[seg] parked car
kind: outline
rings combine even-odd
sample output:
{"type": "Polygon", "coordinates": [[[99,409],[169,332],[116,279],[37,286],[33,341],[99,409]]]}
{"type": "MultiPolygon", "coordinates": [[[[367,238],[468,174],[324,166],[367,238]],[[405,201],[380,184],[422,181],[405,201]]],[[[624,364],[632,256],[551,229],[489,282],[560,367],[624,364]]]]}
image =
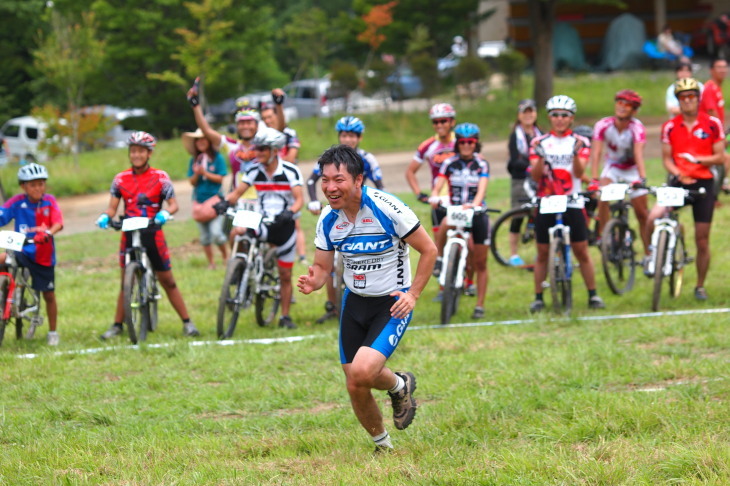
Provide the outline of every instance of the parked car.
{"type": "Polygon", "coordinates": [[[390,87],[391,99],[396,100],[414,98],[420,95],[423,90],[421,79],[413,73],[409,67],[401,66],[392,74],[385,79],[390,87]]]}
{"type": "Polygon", "coordinates": [[[127,140],[133,131],[143,130],[153,132],[147,110],[140,108],[122,108],[106,105],[97,105],[95,106],[85,107],[80,110],[82,114],[99,113],[105,117],[113,119],[115,122],[114,126],[106,133],[104,144],[105,148],[123,148],[127,146],[127,140]]]}
{"type": "Polygon", "coordinates": [[[11,119],[6,122],[0,130],[7,143],[8,149],[12,157],[16,159],[21,158],[28,154],[32,155],[36,160],[45,161],[46,155],[38,150],[39,142],[43,139],[46,124],[34,117],[30,116],[24,116],[11,119]]]}
{"type": "Polygon", "coordinates": [[[317,116],[328,116],[335,112],[340,112],[345,110],[345,98],[338,96],[333,96],[330,79],[326,78],[319,78],[317,79],[304,79],[292,82],[283,88],[287,95],[287,100],[284,106],[291,106],[295,107],[300,118],[305,118],[317,116]]]}
{"type": "MultiPolygon", "coordinates": [[[[262,103],[269,103],[273,102],[270,92],[266,91],[252,93],[246,94],[237,98],[229,98],[219,103],[209,105],[206,114],[206,118],[209,123],[221,123],[230,122],[235,112],[239,110],[242,106],[249,106],[258,110],[262,103]]],[[[284,108],[284,114],[287,122],[299,118],[296,107],[292,106],[289,101],[285,101],[284,108]]]]}

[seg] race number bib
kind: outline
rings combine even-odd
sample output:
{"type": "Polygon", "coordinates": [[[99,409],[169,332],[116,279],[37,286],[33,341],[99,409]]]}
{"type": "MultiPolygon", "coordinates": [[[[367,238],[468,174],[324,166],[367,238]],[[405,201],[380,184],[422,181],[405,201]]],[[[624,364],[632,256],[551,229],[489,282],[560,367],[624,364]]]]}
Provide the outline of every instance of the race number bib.
{"type": "Polygon", "coordinates": [[[602,187],[601,190],[600,201],[616,201],[623,200],[628,189],[630,185],[619,183],[613,183],[602,187]]]}
{"type": "Polygon", "coordinates": [[[447,225],[461,227],[471,227],[474,212],[474,208],[466,209],[462,206],[449,206],[447,209],[447,225]]]}
{"type": "Polygon", "coordinates": [[[12,231],[0,231],[0,248],[16,251],[21,251],[24,243],[26,239],[26,235],[23,233],[12,231]]]}
{"type": "Polygon", "coordinates": [[[568,196],[566,195],[552,195],[554,196],[543,197],[540,201],[540,214],[549,214],[562,213],[566,212],[567,208],[568,196]]]}
{"type": "Polygon", "coordinates": [[[259,226],[262,219],[262,215],[257,212],[246,210],[238,210],[235,215],[232,224],[237,227],[241,227],[253,229],[257,229],[259,226]]]}
{"type": "Polygon", "coordinates": [[[149,219],[145,217],[133,217],[129,218],[125,218],[122,222],[122,231],[126,232],[133,231],[146,228],[149,226],[149,219]]]}
{"type": "Polygon", "coordinates": [[[679,207],[684,205],[685,190],[681,188],[669,187],[657,188],[656,193],[657,201],[658,205],[666,207],[679,207]]]}

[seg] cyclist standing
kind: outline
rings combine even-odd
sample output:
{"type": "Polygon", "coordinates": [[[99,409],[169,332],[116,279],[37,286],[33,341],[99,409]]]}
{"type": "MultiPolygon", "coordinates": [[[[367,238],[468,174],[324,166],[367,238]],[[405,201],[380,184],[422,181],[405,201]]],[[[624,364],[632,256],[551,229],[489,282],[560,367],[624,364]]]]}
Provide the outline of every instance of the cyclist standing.
{"type": "MultiPolygon", "coordinates": [[[[581,180],[588,162],[590,141],[585,137],[574,134],[571,128],[577,107],[573,99],[564,95],[550,97],[546,105],[552,131],[533,140],[531,148],[531,176],[538,184],[538,193],[540,197],[558,194],[578,194],[581,188],[581,180]]],[[[588,230],[584,212],[583,198],[570,202],[563,218],[566,225],[570,227],[570,237],[572,250],[579,263],[580,270],[589,293],[588,307],[595,309],[605,308],[603,300],[597,295],[593,262],[588,251],[588,230]]],[[[535,299],[530,305],[530,312],[538,312],[545,308],[543,297],[543,282],[546,278],[549,248],[549,228],[556,224],[555,214],[538,214],[535,223],[537,246],[537,259],[534,270],[535,299]]]]}
{"type": "MultiPolygon", "coordinates": [[[[96,220],[96,224],[102,229],[108,229],[111,218],[115,216],[120,202],[124,200],[124,217],[145,217],[153,219],[158,228],[148,228],[141,231],[141,241],[147,253],[151,265],[171,304],[182,321],[184,335],[192,337],[199,336],[199,332],[191,320],[181,293],[172,274],[169,251],[161,228],[179,208],[172,183],[167,172],[151,167],[149,162],[156,143],[155,137],[143,131],[134,131],[127,141],[129,158],[131,167],[115,176],[111,188],[111,194],[108,207],[96,220]],[[167,202],[167,209],[162,208],[163,202],[167,202]]],[[[124,307],[123,283],[126,250],[131,247],[132,241],[122,232],[119,256],[122,284],[120,288],[113,325],[100,338],[104,340],[120,335],[123,331],[124,307]]]]}
{"type": "Polygon", "coordinates": [[[401,430],[409,426],[415,416],[417,404],[412,395],[416,388],[416,378],[412,372],[393,372],[384,365],[401,341],[409,323],[417,300],[428,281],[436,256],[435,246],[412,210],[397,198],[387,193],[364,186],[363,166],[359,154],[349,146],[337,145],[324,152],[318,161],[322,175],[322,189],[329,203],[322,211],[317,226],[314,261],[307,274],[299,277],[298,286],[301,293],[308,294],[322,287],[332,272],[335,250],[340,251],[344,260],[346,290],[344,295],[339,338],[341,364],[346,377],[347,388],[355,415],[376,444],[376,451],[393,448],[391,440],[384,426],[382,414],[371,390],[387,390],[392,402],[394,425],[401,430]],[[420,254],[415,278],[411,281],[409,257],[409,244],[420,254]]]}
{"type": "MultiPolygon", "coordinates": [[[[46,306],[46,310],[49,323],[49,331],[47,335],[47,345],[57,346],[60,340],[57,330],[57,303],[55,295],[55,246],[53,236],[63,228],[63,218],[55,197],[45,192],[48,175],[47,168],[34,162],[21,167],[18,172],[18,181],[24,193],[11,198],[0,207],[0,227],[8,224],[11,220],[15,220],[15,231],[26,233],[27,237],[33,240],[33,244],[24,245],[22,251],[15,254],[18,264],[29,269],[32,280],[32,289],[42,293],[46,306]]],[[[26,335],[30,338],[34,335],[35,329],[32,323],[26,335]]],[[[5,253],[0,258],[0,264],[5,264],[5,253]]]]}
{"type": "MultiPolygon", "coordinates": [[[[455,128],[457,154],[443,162],[431,195],[432,205],[434,209],[440,206],[440,199],[438,195],[447,182],[449,187],[451,205],[463,205],[468,208],[484,205],[489,176],[489,164],[479,154],[481,147],[479,140],[480,131],[477,125],[470,123],[460,123],[455,128]]],[[[487,212],[480,212],[473,215],[468,267],[476,274],[476,290],[477,302],[471,318],[480,318],[484,316],[484,302],[488,284],[487,255],[490,242],[489,222],[487,212]]],[[[444,217],[436,234],[436,244],[441,258],[446,243],[448,226],[444,217]]],[[[473,295],[473,283],[467,279],[465,289],[473,295]]]]}
{"type": "MultiPolygon", "coordinates": [[[[699,111],[700,88],[694,77],[676,81],[675,93],[679,101],[681,114],[662,125],[662,159],[665,168],[674,179],[672,185],[691,190],[705,189],[707,196],[695,199],[692,203],[695,226],[697,282],[695,289],[695,299],[705,301],[708,297],[704,285],[710,262],[709,235],[714,209],[715,195],[713,191],[713,176],[710,166],[722,164],[724,160],[724,134],[722,125],[719,119],[699,111]]],[[[663,215],[667,208],[657,205],[650,211],[646,227],[647,236],[652,234],[655,220],[663,215]]]]}
{"type": "MultiPolygon", "coordinates": [[[[644,162],[644,147],[646,143],[646,131],[643,124],[634,117],[643,100],[634,90],[621,90],[615,94],[614,116],[601,119],[595,124],[591,148],[591,168],[593,181],[602,186],[612,183],[625,182],[631,184],[639,182],[646,184],[646,170],[644,162]],[[598,180],[599,162],[604,153],[605,146],[605,165],[598,180]]],[[[637,218],[646,256],[648,256],[649,240],[644,230],[648,214],[647,189],[639,189],[631,192],[631,203],[637,218]]],[[[610,217],[609,203],[601,200],[598,204],[599,228],[599,236],[610,217]]]]}
{"type": "MultiPolygon", "coordinates": [[[[335,129],[338,133],[339,143],[350,147],[357,152],[363,164],[364,176],[364,182],[370,179],[377,189],[383,189],[382,173],[376,158],[359,147],[365,127],[364,123],[358,118],[353,116],[344,116],[336,123],[335,129]]],[[[308,209],[313,215],[319,215],[322,208],[321,204],[317,197],[316,184],[322,174],[320,166],[315,166],[311,175],[307,181],[307,187],[310,198],[308,209]]],[[[328,300],[325,305],[325,314],[318,319],[317,323],[322,323],[327,320],[337,318],[339,302],[335,302],[335,291],[332,279],[329,279],[326,284],[328,300]]]]}
{"type": "Polygon", "coordinates": [[[252,186],[256,189],[261,211],[265,217],[274,218],[273,222],[269,224],[262,223],[258,231],[259,238],[276,246],[280,284],[282,315],[279,321],[279,327],[292,329],[296,327],[289,315],[292,293],[292,283],[291,278],[296,250],[295,216],[303,206],[302,183],[301,173],[295,165],[280,159],[278,153],[285,143],[285,137],[280,131],[267,127],[260,130],[252,141],[257,163],[244,174],[241,182],[234,191],[227,195],[226,200],[216,205],[217,209],[222,212],[229,206],[235,205],[238,199],[252,186]]]}

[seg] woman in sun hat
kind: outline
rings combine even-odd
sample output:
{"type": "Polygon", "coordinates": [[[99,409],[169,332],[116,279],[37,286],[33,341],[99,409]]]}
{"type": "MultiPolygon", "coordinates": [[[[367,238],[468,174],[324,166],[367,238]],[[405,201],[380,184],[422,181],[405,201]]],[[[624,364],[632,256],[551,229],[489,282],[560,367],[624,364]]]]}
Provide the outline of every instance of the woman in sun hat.
{"type": "Polygon", "coordinates": [[[193,193],[193,217],[198,224],[200,232],[200,240],[210,269],[215,268],[212,244],[216,244],[219,248],[225,263],[228,256],[227,237],[223,229],[225,215],[217,215],[212,206],[221,200],[222,194],[221,190],[223,178],[227,173],[226,163],[222,155],[213,149],[211,142],[207,139],[201,130],[197,128],[196,132],[187,132],[182,135],[182,141],[186,150],[191,156],[187,175],[194,188],[193,193]]]}

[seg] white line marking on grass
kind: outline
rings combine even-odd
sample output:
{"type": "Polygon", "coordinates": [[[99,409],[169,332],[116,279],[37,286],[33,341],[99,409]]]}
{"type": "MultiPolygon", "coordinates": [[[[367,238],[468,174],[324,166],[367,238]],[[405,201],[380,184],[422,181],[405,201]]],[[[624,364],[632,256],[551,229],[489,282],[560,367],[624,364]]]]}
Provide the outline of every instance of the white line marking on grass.
{"type": "MultiPolygon", "coordinates": [[[[715,309],[702,309],[638,313],[611,315],[585,316],[573,318],[567,317],[553,319],[561,321],[590,321],[632,319],[651,317],[694,315],[730,313],[730,308],[717,308],[715,309]]],[[[324,337],[323,333],[313,335],[293,336],[278,338],[266,338],[239,340],[189,341],[189,346],[208,346],[212,345],[227,346],[242,344],[267,344],[299,342],[304,340],[324,337]]],[[[408,330],[455,329],[453,328],[486,327],[500,325],[516,325],[534,323],[538,319],[526,319],[462,323],[458,323],[446,325],[439,324],[415,326],[409,326],[408,330]]],[[[139,345],[122,345],[118,346],[111,346],[53,352],[47,354],[53,356],[94,354],[100,352],[127,349],[140,349],[139,345]]],[[[158,349],[167,348],[181,343],[178,342],[169,342],[165,343],[153,343],[145,345],[146,348],[158,349]]],[[[23,359],[33,359],[41,355],[37,353],[29,353],[16,356],[23,359]]]]}
{"type": "Polygon", "coordinates": [[[671,382],[666,385],[653,387],[637,388],[633,391],[642,392],[659,392],[666,391],[669,387],[680,386],[698,384],[704,384],[712,382],[723,381],[726,379],[724,378],[713,378],[711,379],[706,379],[694,381],[690,380],[671,382]]]}

